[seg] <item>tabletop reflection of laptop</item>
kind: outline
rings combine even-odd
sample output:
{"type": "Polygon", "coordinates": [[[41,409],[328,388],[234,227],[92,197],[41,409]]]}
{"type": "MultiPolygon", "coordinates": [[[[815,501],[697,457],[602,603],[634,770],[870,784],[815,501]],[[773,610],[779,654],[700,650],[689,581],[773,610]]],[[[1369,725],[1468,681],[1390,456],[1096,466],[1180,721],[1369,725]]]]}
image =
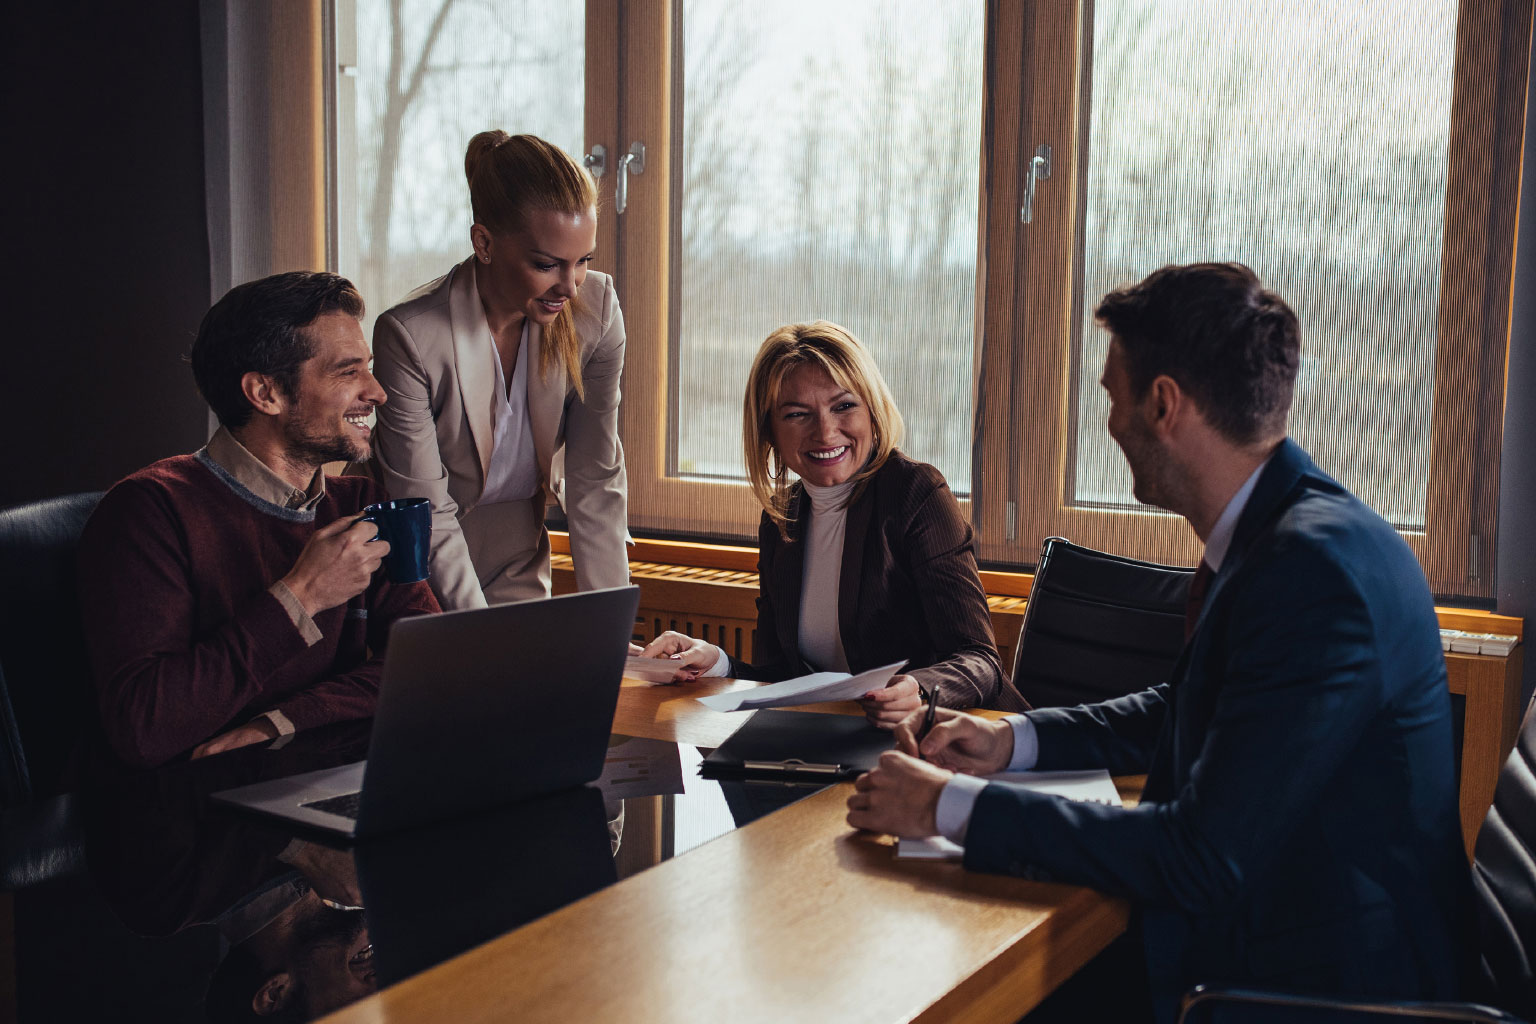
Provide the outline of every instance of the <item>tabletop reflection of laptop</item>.
{"type": "Polygon", "coordinates": [[[377,835],[591,782],[601,773],[638,603],[639,588],[632,586],[400,620],[391,629],[367,761],[219,792],[214,800],[350,837],[377,835]]]}

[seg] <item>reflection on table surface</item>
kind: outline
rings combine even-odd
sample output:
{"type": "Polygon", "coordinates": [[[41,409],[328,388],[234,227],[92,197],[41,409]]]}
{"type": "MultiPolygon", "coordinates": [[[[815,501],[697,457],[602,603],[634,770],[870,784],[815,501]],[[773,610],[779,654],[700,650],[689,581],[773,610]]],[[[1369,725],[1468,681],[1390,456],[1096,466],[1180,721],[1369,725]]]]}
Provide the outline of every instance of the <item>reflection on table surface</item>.
{"type": "Polygon", "coordinates": [[[420,971],[810,794],[817,786],[710,781],[697,777],[700,749],[672,742],[614,735],[599,783],[349,847],[210,803],[212,792],[357,760],[366,754],[367,727],[365,723],[304,733],[274,747],[243,750],[96,784],[77,793],[89,870],[14,894],[20,1020],[187,1020],[310,1019],[420,971]]]}

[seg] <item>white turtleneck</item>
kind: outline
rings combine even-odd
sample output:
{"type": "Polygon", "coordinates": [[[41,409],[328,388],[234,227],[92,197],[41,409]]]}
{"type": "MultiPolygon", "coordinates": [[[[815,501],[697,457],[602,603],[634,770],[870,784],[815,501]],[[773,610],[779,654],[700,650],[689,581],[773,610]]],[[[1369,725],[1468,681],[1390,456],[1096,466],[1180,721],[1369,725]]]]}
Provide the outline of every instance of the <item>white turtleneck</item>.
{"type": "Polygon", "coordinates": [[[809,665],[818,671],[849,671],[840,635],[838,611],[839,588],[848,499],[855,482],[850,480],[834,486],[822,487],[801,481],[812,508],[809,527],[804,538],[799,626],[799,652],[809,665]]]}
{"type": "MultiPolygon", "coordinates": [[[[855,483],[850,480],[838,485],[824,488],[801,481],[811,505],[810,526],[804,539],[799,627],[799,653],[810,665],[819,670],[849,671],[841,640],[838,607],[840,576],[848,499],[855,483]]],[[[729,670],[729,659],[724,650],[717,647],[718,655],[715,663],[702,675],[723,677],[729,670]]]]}

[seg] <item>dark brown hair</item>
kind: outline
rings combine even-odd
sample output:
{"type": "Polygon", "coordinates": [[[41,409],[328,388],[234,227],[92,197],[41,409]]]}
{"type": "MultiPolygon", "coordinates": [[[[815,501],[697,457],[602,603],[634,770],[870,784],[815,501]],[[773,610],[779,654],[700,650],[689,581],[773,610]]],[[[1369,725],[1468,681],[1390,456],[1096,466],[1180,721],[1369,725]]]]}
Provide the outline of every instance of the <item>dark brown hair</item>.
{"type": "Polygon", "coordinates": [[[322,315],[338,311],[359,319],[365,311],[362,297],[348,279],[326,272],[294,271],[236,285],[205,313],[189,356],[198,389],[224,427],[240,428],[250,420],[253,410],[242,389],[242,378],[250,371],[270,376],[285,395],[296,398],[300,366],[313,355],[313,345],[305,329],[322,315]]]}
{"type": "Polygon", "coordinates": [[[1156,377],[1167,374],[1192,396],[1208,423],[1233,443],[1246,444],[1283,435],[1299,364],[1300,332],[1296,315],[1279,295],[1263,288],[1253,270],[1238,262],[1164,266],[1137,284],[1110,292],[1098,304],[1094,316],[1120,343],[1134,397],[1142,397],[1156,377]]]}

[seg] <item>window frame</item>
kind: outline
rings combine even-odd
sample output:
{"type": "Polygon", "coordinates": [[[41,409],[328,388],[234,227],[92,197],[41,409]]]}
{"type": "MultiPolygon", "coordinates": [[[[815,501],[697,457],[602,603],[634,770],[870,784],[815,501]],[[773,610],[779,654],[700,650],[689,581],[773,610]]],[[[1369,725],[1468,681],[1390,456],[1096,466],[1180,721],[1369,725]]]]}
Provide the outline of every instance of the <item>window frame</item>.
{"type": "MultiPolygon", "coordinates": [[[[1034,561],[1029,547],[1052,535],[1154,561],[1194,563],[1201,543],[1181,518],[1160,512],[1073,506],[1068,499],[1078,323],[1082,323],[1083,224],[1086,204],[1092,0],[1070,3],[1044,1],[1002,12],[1026,38],[1023,66],[1039,70],[1021,102],[1023,147],[993,155],[1024,169],[1035,141],[1053,143],[1052,177],[1036,196],[1033,222],[1001,243],[1014,272],[988,282],[1017,296],[1014,308],[1041,311],[1025,321],[1005,325],[1013,344],[998,345],[982,357],[987,408],[1009,409],[1004,465],[980,479],[1008,481],[982,495],[974,515],[982,560],[1019,566],[1034,561]]],[[[1457,25],[1428,490],[1424,530],[1399,530],[1420,561],[1435,593],[1490,598],[1514,251],[1514,219],[1499,214],[1516,206],[1531,32],[1531,0],[1462,1],[1457,25]]]]}
{"type": "MultiPolygon", "coordinates": [[[[1089,297],[1081,293],[1086,143],[1091,108],[1086,40],[1091,40],[1093,0],[986,0],[973,406],[972,490],[960,503],[976,528],[978,556],[985,565],[1031,567],[1044,537],[1059,535],[1135,557],[1188,564],[1199,556],[1199,541],[1181,518],[1151,511],[1077,507],[1068,504],[1076,330],[1089,297]],[[1029,158],[1041,140],[1053,144],[1053,174],[1037,193],[1031,225],[1019,223],[1029,158]]],[[[1458,14],[1450,141],[1446,165],[1446,208],[1425,529],[1400,531],[1420,559],[1435,593],[1474,598],[1491,597],[1516,221],[1511,215],[1518,198],[1533,0],[1462,0],[1458,14]]],[[[607,148],[596,268],[614,274],[625,315],[628,339],[620,429],[626,452],[631,529],[655,535],[739,539],[755,537],[760,511],[746,483],[673,475],[678,349],[674,322],[682,229],[675,216],[681,191],[681,0],[587,0],[585,145],[607,148]],[[613,203],[617,161],[636,139],[646,143],[646,173],[630,180],[629,209],[620,216],[613,203]]]]}
{"type": "MultiPolygon", "coordinates": [[[[746,481],[717,480],[673,474],[680,349],[675,318],[680,285],[681,223],[674,215],[682,192],[682,132],[672,130],[682,119],[681,59],[682,47],[681,1],[658,0],[624,8],[622,146],[625,151],[633,139],[646,141],[646,174],[630,183],[628,209],[617,219],[620,248],[618,287],[625,312],[628,340],[620,432],[625,449],[629,486],[630,529],[656,534],[732,540],[756,537],[762,511],[746,481]]],[[[985,236],[993,203],[987,199],[986,136],[994,67],[990,59],[983,85],[983,135],[978,242],[976,353],[985,333],[985,236]]],[[[995,12],[1017,5],[988,0],[985,44],[990,55],[995,12]]],[[[973,400],[977,397],[978,361],[973,353],[973,400]]],[[[960,496],[961,513],[970,515],[971,499],[960,496]]],[[[610,181],[605,194],[612,212],[610,181]]]]}

